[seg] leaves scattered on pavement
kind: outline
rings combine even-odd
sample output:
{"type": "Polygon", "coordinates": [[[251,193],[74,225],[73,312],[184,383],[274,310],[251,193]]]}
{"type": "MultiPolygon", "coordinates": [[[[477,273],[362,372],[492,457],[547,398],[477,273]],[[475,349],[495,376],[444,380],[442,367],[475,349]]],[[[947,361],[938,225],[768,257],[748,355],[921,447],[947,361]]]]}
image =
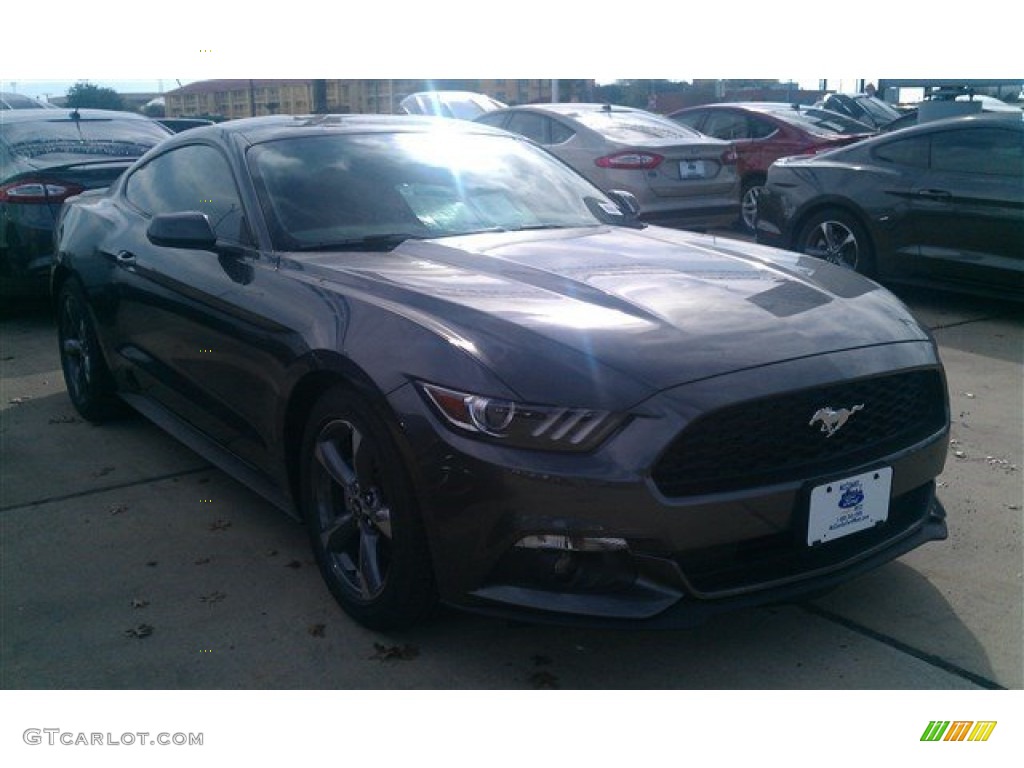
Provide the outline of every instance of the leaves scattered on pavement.
{"type": "Polygon", "coordinates": [[[375,653],[369,659],[383,661],[411,661],[419,656],[419,649],[414,646],[408,644],[401,646],[393,645],[389,646],[374,642],[375,653]]]}
{"type": "Polygon", "coordinates": [[[219,519],[209,525],[209,531],[222,531],[226,530],[232,526],[231,521],[227,520],[219,519]]]}
{"type": "Polygon", "coordinates": [[[541,670],[532,674],[529,679],[531,684],[534,689],[559,689],[559,682],[557,676],[545,670],[541,670]]]}
{"type": "Polygon", "coordinates": [[[325,636],[326,625],[321,623],[309,625],[308,632],[311,636],[321,638],[325,636]]]}
{"type": "Polygon", "coordinates": [[[226,598],[226,594],[219,591],[214,591],[214,592],[200,597],[200,601],[209,604],[213,604],[221,601],[226,598]]]}
{"type": "Polygon", "coordinates": [[[146,600],[137,598],[133,598],[130,602],[131,607],[134,609],[139,609],[147,607],[150,603],[146,600]]]}
{"type": "Polygon", "coordinates": [[[142,639],[150,636],[153,632],[153,626],[146,624],[141,624],[123,631],[124,636],[129,638],[142,639]]]}

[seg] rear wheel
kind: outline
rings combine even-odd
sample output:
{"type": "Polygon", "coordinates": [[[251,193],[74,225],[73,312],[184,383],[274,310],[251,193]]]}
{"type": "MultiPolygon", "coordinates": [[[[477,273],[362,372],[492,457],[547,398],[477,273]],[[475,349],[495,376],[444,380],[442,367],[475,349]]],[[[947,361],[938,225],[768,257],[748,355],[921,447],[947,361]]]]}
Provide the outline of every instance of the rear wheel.
{"type": "Polygon", "coordinates": [[[765,178],[755,177],[744,182],[741,194],[740,222],[743,230],[751,234],[756,230],[757,214],[757,202],[759,197],[764,189],[765,178]]]}
{"type": "Polygon", "coordinates": [[[846,268],[868,275],[873,275],[875,267],[873,249],[866,231],[860,223],[853,215],[838,209],[828,209],[813,215],[802,228],[797,239],[796,250],[846,268]]]}
{"type": "Polygon", "coordinates": [[[321,573],[334,597],[349,615],[370,629],[385,630],[406,627],[427,616],[436,604],[434,582],[425,533],[401,456],[383,420],[361,399],[342,387],[328,391],[315,406],[306,429],[302,457],[302,493],[303,513],[321,573]]]}
{"type": "Polygon", "coordinates": [[[92,319],[87,307],[85,295],[79,283],[72,279],[64,283],[58,295],[57,312],[58,339],[62,369],[68,393],[74,407],[83,417],[92,422],[101,422],[121,412],[121,404],[115,393],[113,378],[100,349],[92,319]]]}

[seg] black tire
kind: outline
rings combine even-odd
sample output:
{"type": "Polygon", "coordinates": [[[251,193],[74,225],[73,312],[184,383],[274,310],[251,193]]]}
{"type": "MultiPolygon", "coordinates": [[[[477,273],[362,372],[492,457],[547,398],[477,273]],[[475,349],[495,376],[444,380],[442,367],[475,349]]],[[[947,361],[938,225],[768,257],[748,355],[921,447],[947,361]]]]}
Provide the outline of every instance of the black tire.
{"type": "Polygon", "coordinates": [[[796,247],[798,251],[872,277],[876,271],[873,248],[868,234],[857,218],[848,212],[838,209],[825,209],[813,215],[802,227],[797,238],[796,247]]]}
{"type": "Polygon", "coordinates": [[[115,392],[115,384],[100,347],[83,289],[75,279],[69,279],[62,286],[58,294],[57,309],[57,325],[60,356],[64,378],[69,397],[77,412],[90,422],[100,423],[122,414],[125,410],[115,392]]]}
{"type": "Polygon", "coordinates": [[[379,630],[403,629],[427,617],[437,604],[436,591],[425,532],[403,461],[385,422],[361,399],[343,387],[337,387],[325,393],[314,407],[306,427],[302,449],[301,499],[303,514],[322,576],[336,600],[351,617],[368,628],[379,630]]]}
{"type": "Polygon", "coordinates": [[[757,200],[764,188],[765,181],[764,177],[753,177],[743,182],[740,199],[740,229],[748,234],[756,232],[757,208],[757,200]]]}

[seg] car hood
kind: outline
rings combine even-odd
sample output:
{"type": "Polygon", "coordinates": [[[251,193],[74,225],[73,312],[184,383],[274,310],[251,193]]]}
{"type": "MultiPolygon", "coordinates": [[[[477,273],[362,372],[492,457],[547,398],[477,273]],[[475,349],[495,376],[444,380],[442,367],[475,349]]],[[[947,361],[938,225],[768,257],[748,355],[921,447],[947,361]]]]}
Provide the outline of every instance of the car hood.
{"type": "Polygon", "coordinates": [[[548,383],[558,370],[614,371],[653,391],[732,372],[836,351],[930,338],[900,302],[877,284],[818,259],[728,239],[660,228],[595,227],[540,232],[479,234],[428,241],[409,240],[389,253],[329,253],[297,257],[307,278],[345,283],[348,289],[423,323],[425,318],[469,341],[463,345],[525,397],[535,378],[548,383]]]}

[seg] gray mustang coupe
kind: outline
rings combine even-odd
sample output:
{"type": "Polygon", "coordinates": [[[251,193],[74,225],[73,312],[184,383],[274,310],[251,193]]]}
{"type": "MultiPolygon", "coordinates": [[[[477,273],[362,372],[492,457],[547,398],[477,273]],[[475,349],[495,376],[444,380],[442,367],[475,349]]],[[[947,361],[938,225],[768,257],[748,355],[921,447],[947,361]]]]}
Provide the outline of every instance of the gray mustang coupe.
{"type": "Polygon", "coordinates": [[[107,190],[85,192],[65,203],[57,228],[52,284],[69,397],[83,417],[100,422],[127,403],[305,523],[326,584],[348,614],[371,628],[399,627],[424,618],[438,602],[486,613],[540,620],[638,627],[692,625],[717,611],[813,595],[947,534],[935,482],[946,458],[949,418],[944,374],[932,338],[893,295],[865,277],[810,256],[642,224],[630,194],[601,190],[529,140],[478,124],[430,118],[350,115],[256,118],[197,128],[168,139],[141,158],[107,190]]]}

